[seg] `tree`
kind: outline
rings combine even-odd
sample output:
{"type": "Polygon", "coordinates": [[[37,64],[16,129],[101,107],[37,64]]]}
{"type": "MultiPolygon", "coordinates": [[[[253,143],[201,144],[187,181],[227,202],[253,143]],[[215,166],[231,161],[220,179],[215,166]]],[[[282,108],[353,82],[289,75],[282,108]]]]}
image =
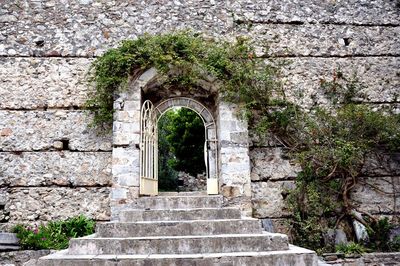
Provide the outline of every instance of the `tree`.
{"type": "Polygon", "coordinates": [[[172,185],[171,181],[176,179],[176,171],[182,171],[188,173],[194,176],[205,171],[204,154],[204,147],[205,135],[204,125],[200,117],[192,110],[184,108],[170,110],[159,119],[159,164],[160,182],[163,179],[168,180],[169,188],[170,190],[172,185]]]}

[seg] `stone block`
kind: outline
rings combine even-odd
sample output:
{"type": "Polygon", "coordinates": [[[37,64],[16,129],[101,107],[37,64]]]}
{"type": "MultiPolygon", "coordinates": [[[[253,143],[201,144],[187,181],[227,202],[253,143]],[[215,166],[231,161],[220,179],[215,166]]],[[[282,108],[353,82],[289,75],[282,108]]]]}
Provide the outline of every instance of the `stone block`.
{"type": "Polygon", "coordinates": [[[252,181],[257,181],[262,180],[264,181],[271,180],[294,179],[301,170],[300,166],[291,161],[287,159],[283,158],[284,152],[282,148],[256,148],[250,151],[251,169],[251,177],[252,181]]]}
{"type": "Polygon", "coordinates": [[[384,153],[380,153],[376,154],[371,152],[366,158],[364,166],[362,170],[362,174],[366,176],[372,177],[379,176],[392,176],[390,175],[400,176],[400,153],[390,153],[392,154],[384,153]]]}
{"type": "MultiPolygon", "coordinates": [[[[115,111],[114,114],[114,119],[119,122],[132,123],[139,123],[140,125],[140,108],[139,106],[139,110],[129,111],[115,111]]],[[[125,105],[124,108],[125,110],[125,105]]]]}
{"type": "Polygon", "coordinates": [[[195,209],[181,209],[173,210],[175,209],[157,210],[128,210],[121,212],[120,218],[120,222],[152,221],[169,221],[192,220],[201,220],[224,219],[240,219],[241,217],[239,209],[235,208],[223,208],[217,207],[219,208],[195,209]]]}
{"type": "Polygon", "coordinates": [[[289,250],[287,236],[280,234],[265,233],[260,234],[241,234],[219,235],[200,237],[164,237],[140,238],[89,238],[71,239],[68,253],[71,255],[92,255],[115,254],[125,255],[134,254],[143,254],[144,251],[154,254],[189,254],[243,252],[250,251],[255,252],[277,250],[289,250]]]}
{"type": "Polygon", "coordinates": [[[0,235],[0,245],[18,245],[19,241],[19,240],[16,235],[17,234],[11,233],[7,233],[1,232],[0,235]]]}
{"type": "Polygon", "coordinates": [[[129,116],[132,117],[137,118],[135,119],[140,119],[141,102],[138,100],[128,100],[124,102],[124,106],[123,110],[127,112],[128,112],[129,116]]]}
{"type": "MultiPolygon", "coordinates": [[[[136,149],[132,148],[131,148],[118,147],[113,149],[112,155],[113,159],[113,166],[120,167],[118,166],[126,167],[124,166],[135,168],[135,169],[139,167],[139,161],[140,151],[136,149]]],[[[128,171],[131,172],[133,171],[128,171]]]]}
{"type": "Polygon", "coordinates": [[[393,213],[398,207],[398,203],[396,203],[400,200],[400,196],[397,191],[400,191],[400,179],[399,175],[394,177],[369,177],[361,178],[360,182],[354,188],[351,192],[351,198],[355,203],[358,210],[366,212],[373,214],[389,214],[393,213]]]}
{"type": "Polygon", "coordinates": [[[0,182],[0,186],[50,186],[54,185],[59,186],[107,186],[111,185],[111,152],[80,152],[56,151],[54,152],[22,152],[18,153],[10,152],[0,152],[0,173],[1,171],[0,182]]]}
{"type": "Polygon", "coordinates": [[[98,224],[96,232],[98,237],[105,237],[124,238],[142,236],[140,237],[159,236],[190,236],[188,235],[198,236],[228,234],[236,234],[238,231],[244,234],[261,233],[262,231],[259,220],[255,219],[230,219],[226,220],[193,220],[176,222],[178,221],[163,221],[159,222],[153,221],[145,223],[108,223],[98,224]]]}
{"type": "Polygon", "coordinates": [[[128,174],[121,174],[113,177],[117,179],[117,184],[120,186],[139,186],[139,177],[138,175],[128,174]]]}
{"type": "Polygon", "coordinates": [[[0,79],[1,83],[0,88],[0,97],[2,100],[0,103],[0,109],[27,109],[68,107],[73,108],[81,108],[86,100],[91,88],[85,80],[85,75],[90,65],[93,60],[85,58],[20,58],[2,57],[0,60],[0,79]]]}
{"type": "Polygon", "coordinates": [[[241,187],[237,186],[229,186],[225,185],[221,187],[221,193],[224,197],[229,198],[233,198],[241,196],[243,193],[241,187]]]}
{"type": "Polygon", "coordinates": [[[256,24],[249,29],[247,24],[239,25],[231,35],[236,35],[246,36],[253,41],[256,47],[256,52],[258,56],[272,55],[279,56],[324,56],[328,57],[335,56],[358,56],[397,55],[400,47],[397,37],[400,32],[400,27],[374,26],[375,25],[361,27],[353,25],[315,24],[267,24],[256,24]]]}
{"type": "Polygon", "coordinates": [[[226,174],[242,173],[246,173],[248,176],[250,173],[250,165],[249,161],[244,161],[236,163],[232,162],[221,162],[221,165],[220,169],[221,173],[226,174]]]}
{"type": "Polygon", "coordinates": [[[27,151],[50,150],[54,149],[53,147],[54,141],[64,140],[68,142],[68,148],[75,151],[111,151],[111,135],[99,135],[95,129],[87,127],[91,118],[82,111],[69,111],[65,110],[49,111],[3,111],[0,111],[0,129],[10,128],[13,133],[0,139],[0,149],[4,151],[27,151]]]}
{"type": "Polygon", "coordinates": [[[10,222],[14,223],[19,222],[48,221],[52,220],[63,219],[81,214],[97,220],[109,220],[110,214],[109,200],[110,188],[92,187],[69,188],[67,187],[45,187],[23,188],[18,187],[16,188],[11,188],[7,205],[10,211],[10,222]]]}
{"type": "Polygon", "coordinates": [[[139,171],[139,163],[137,163],[137,166],[127,165],[113,165],[112,168],[112,173],[114,177],[121,175],[130,174],[134,175],[138,175],[139,171]]]}
{"type": "Polygon", "coordinates": [[[0,51],[0,55],[35,56],[69,56],[88,57],[101,55],[107,50],[119,44],[121,40],[134,39],[147,32],[153,34],[188,28],[216,36],[227,31],[232,24],[231,14],[224,1],[190,1],[177,4],[173,2],[157,3],[133,2],[128,3],[120,2],[75,1],[66,3],[56,1],[53,7],[45,7],[39,2],[29,2],[17,8],[11,3],[5,3],[2,7],[2,18],[8,20],[3,23],[2,32],[4,37],[0,51]],[[45,23],[45,21],[52,21],[52,23],[45,23]],[[85,5],[81,2],[90,2],[85,5]],[[79,29],[79,31],[71,30],[72,29],[79,29]],[[19,19],[14,21],[14,17],[19,19]]]}
{"type": "Polygon", "coordinates": [[[309,108],[316,105],[326,105],[329,101],[323,94],[320,84],[322,78],[328,81],[332,80],[334,73],[338,68],[343,73],[345,77],[352,77],[355,73],[359,80],[359,84],[364,85],[364,88],[357,92],[361,95],[365,102],[374,103],[397,102],[400,81],[398,77],[398,67],[400,63],[400,57],[365,57],[343,58],[293,58],[283,69],[283,79],[285,83],[285,94],[288,99],[305,108],[309,108]]]}
{"type": "Polygon", "coordinates": [[[365,2],[361,0],[347,1],[323,1],[303,0],[287,1],[283,2],[279,0],[267,0],[255,1],[242,0],[231,2],[230,7],[235,20],[243,21],[247,21],[251,23],[282,23],[301,24],[305,23],[316,24],[344,24],[367,25],[400,25],[399,18],[397,11],[396,2],[380,0],[376,1],[365,2]]]}
{"type": "Polygon", "coordinates": [[[193,196],[189,197],[181,196],[170,196],[148,197],[141,197],[132,202],[128,207],[131,209],[182,209],[205,208],[219,208],[222,206],[223,200],[222,196],[218,195],[210,195],[206,197],[202,196],[193,196]]]}
{"type": "Polygon", "coordinates": [[[284,181],[272,182],[254,182],[251,184],[252,192],[252,200],[253,216],[257,218],[277,218],[284,217],[289,215],[288,210],[285,203],[285,199],[286,191],[292,189],[294,183],[290,181],[284,181]]]}
{"type": "Polygon", "coordinates": [[[2,252],[1,254],[0,263],[3,265],[9,265],[7,266],[16,265],[23,265],[28,266],[33,264],[29,264],[29,261],[35,260],[40,258],[40,257],[48,255],[55,252],[56,251],[50,250],[19,250],[21,251],[16,251],[2,252]]]}
{"type": "Polygon", "coordinates": [[[277,138],[268,132],[265,133],[261,135],[254,131],[256,130],[253,129],[249,129],[249,144],[250,148],[255,147],[279,147],[283,145],[277,140],[277,138]]]}
{"type": "Polygon", "coordinates": [[[113,187],[111,190],[111,199],[115,200],[118,199],[126,199],[128,194],[128,189],[123,187],[113,187]]]}

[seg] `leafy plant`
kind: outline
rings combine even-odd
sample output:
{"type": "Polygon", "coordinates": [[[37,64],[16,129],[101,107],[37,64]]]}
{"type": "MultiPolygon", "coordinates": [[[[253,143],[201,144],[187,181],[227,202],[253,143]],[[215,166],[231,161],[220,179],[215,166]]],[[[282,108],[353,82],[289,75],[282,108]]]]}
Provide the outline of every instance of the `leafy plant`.
{"type": "Polygon", "coordinates": [[[375,251],[387,252],[400,251],[400,236],[390,241],[390,232],[394,227],[394,225],[390,223],[387,217],[377,220],[373,220],[369,222],[369,226],[367,228],[369,239],[367,243],[368,247],[375,251]]]}
{"type": "Polygon", "coordinates": [[[32,249],[36,250],[43,249],[64,249],[68,247],[69,239],[80,237],[94,233],[95,222],[81,215],[80,216],[74,217],[61,221],[50,221],[47,225],[31,226],[17,225],[13,228],[13,232],[17,234],[20,246],[24,249],[32,249]]]}
{"type": "Polygon", "coordinates": [[[152,67],[156,68],[160,74],[163,82],[160,86],[169,87],[173,86],[190,90],[197,87],[200,80],[218,79],[220,95],[232,101],[243,103],[243,108],[264,108],[270,101],[270,97],[273,91],[281,90],[280,81],[277,77],[280,70],[279,64],[267,64],[264,59],[255,57],[255,50],[245,38],[239,38],[234,42],[226,42],[207,39],[188,31],[158,35],[144,35],[135,40],[124,40],[118,48],[108,50],[105,54],[95,60],[88,75],[88,80],[95,88],[86,103],[86,107],[94,114],[93,125],[99,125],[112,122],[114,94],[126,88],[128,83],[128,78],[139,74],[152,67]]]}
{"type": "Polygon", "coordinates": [[[338,245],[336,245],[336,252],[340,252],[346,254],[360,254],[360,255],[367,252],[367,249],[359,243],[350,242],[346,244],[343,243],[338,245]]]}

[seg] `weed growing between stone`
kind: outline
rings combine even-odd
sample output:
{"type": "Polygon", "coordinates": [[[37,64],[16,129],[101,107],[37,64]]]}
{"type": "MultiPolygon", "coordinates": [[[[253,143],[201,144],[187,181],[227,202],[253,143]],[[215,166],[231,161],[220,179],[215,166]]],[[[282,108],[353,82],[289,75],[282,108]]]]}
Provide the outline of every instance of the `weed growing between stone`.
{"type": "Polygon", "coordinates": [[[127,87],[129,77],[134,77],[154,66],[162,75],[163,86],[173,86],[186,89],[195,88],[200,80],[218,80],[220,97],[242,106],[244,116],[262,137],[271,134],[278,138],[280,143],[290,150],[290,157],[301,165],[302,169],[296,180],[296,189],[290,192],[288,203],[293,215],[292,230],[295,244],[317,250],[324,246],[323,235],[329,228],[343,227],[348,229],[347,234],[352,234],[351,221],[355,219],[374,230],[370,225],[375,220],[369,213],[362,213],[371,220],[357,218],[352,211],[359,211],[351,198],[351,191],[358,182],[367,156],[372,153],[396,151],[400,150],[400,115],[394,113],[391,109],[381,110],[374,110],[362,103],[361,84],[356,77],[346,78],[338,70],[332,80],[321,80],[321,90],[330,102],[327,106],[316,106],[307,111],[296,105],[295,99],[287,100],[281,77],[281,68],[284,64],[274,60],[268,61],[256,57],[254,47],[244,39],[240,38],[232,43],[207,39],[189,32],[180,32],[163,35],[146,35],[136,40],[126,40],[117,49],[111,49],[93,63],[89,80],[96,89],[86,104],[87,108],[94,113],[94,125],[112,122],[114,94],[127,87]]]}
{"type": "Polygon", "coordinates": [[[41,249],[54,249],[59,250],[68,248],[69,241],[70,239],[89,235],[94,233],[95,223],[93,220],[89,219],[82,215],[73,217],[66,220],[54,221],[49,222],[47,225],[33,226],[16,225],[12,231],[17,234],[21,248],[26,249],[40,250],[41,249]]]}

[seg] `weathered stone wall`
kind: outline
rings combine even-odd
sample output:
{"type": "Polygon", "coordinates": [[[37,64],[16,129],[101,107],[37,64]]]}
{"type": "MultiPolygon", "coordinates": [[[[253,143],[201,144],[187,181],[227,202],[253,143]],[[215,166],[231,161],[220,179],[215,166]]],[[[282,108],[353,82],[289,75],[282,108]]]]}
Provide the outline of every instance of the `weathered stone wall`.
{"type": "MultiPolygon", "coordinates": [[[[329,78],[337,67],[348,74],[355,71],[367,86],[364,93],[368,102],[378,105],[391,104],[399,106],[400,67],[400,10],[398,1],[380,0],[369,1],[359,0],[342,1],[324,0],[320,1],[308,0],[284,1],[280,0],[198,1],[152,1],[52,0],[24,1],[1,1],[0,11],[0,221],[3,225],[18,222],[39,221],[83,213],[100,220],[110,219],[110,185],[118,183],[113,189],[115,200],[127,193],[123,188],[129,183],[123,175],[116,181],[111,178],[112,148],[116,153],[119,146],[126,142],[123,135],[115,136],[113,144],[111,134],[100,136],[87,126],[89,119],[81,110],[89,89],[85,81],[85,75],[93,58],[124,39],[136,37],[146,32],[157,33],[187,28],[220,38],[232,39],[239,35],[245,35],[254,40],[260,56],[273,55],[291,62],[284,70],[288,96],[307,107],[325,101],[317,92],[320,78],[329,78]],[[263,49],[265,43],[271,47],[266,55],[263,49]]],[[[270,217],[280,221],[288,215],[282,204],[286,189],[290,188],[299,169],[284,158],[284,150],[273,142],[253,140],[248,154],[246,143],[239,155],[251,161],[251,189],[245,172],[236,171],[237,178],[223,175],[224,192],[228,196],[237,195],[252,199],[253,213],[256,217],[270,217]]],[[[399,186],[399,170],[383,171],[379,165],[366,171],[366,178],[371,179],[384,189],[390,189],[389,183],[393,183],[390,197],[377,197],[375,206],[364,195],[372,193],[368,187],[356,188],[362,206],[380,213],[392,214],[396,212],[393,193],[399,186]]],[[[236,155],[226,144],[221,151],[228,161],[236,155]]],[[[399,158],[391,159],[394,169],[398,169],[399,158]]]]}
{"type": "Polygon", "coordinates": [[[384,265],[382,266],[391,265],[398,265],[400,260],[400,253],[398,252],[389,252],[387,253],[368,253],[358,257],[359,258],[346,258],[336,259],[328,261],[328,260],[324,261],[325,265],[344,266],[369,266],[384,265]]]}
{"type": "Polygon", "coordinates": [[[17,251],[1,252],[0,255],[0,264],[3,265],[13,266],[32,265],[36,265],[37,261],[40,257],[48,255],[55,252],[56,251],[50,250],[23,250],[21,251],[17,251]]]}

